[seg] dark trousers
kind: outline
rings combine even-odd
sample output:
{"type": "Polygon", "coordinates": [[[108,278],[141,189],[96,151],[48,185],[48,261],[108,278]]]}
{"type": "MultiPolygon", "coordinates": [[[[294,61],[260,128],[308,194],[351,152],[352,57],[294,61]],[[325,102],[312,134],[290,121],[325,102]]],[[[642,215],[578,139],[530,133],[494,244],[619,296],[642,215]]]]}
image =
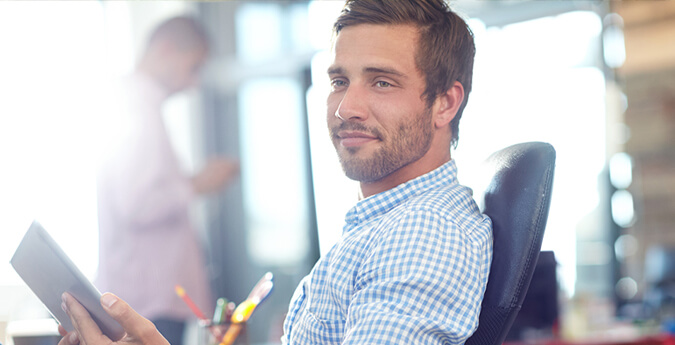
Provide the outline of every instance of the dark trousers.
{"type": "Polygon", "coordinates": [[[151,320],[155,325],[158,330],[167,340],[171,345],[183,345],[183,336],[186,324],[185,325],[185,321],[180,320],[166,319],[157,319],[151,320]]]}

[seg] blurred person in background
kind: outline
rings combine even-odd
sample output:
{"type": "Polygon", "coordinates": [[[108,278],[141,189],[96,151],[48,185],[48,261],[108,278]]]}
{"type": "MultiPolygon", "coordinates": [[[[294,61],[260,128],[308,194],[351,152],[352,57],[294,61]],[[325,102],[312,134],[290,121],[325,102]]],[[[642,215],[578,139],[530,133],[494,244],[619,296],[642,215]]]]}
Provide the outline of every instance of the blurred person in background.
{"type": "Polygon", "coordinates": [[[114,292],[123,298],[143,316],[153,321],[161,333],[174,345],[181,345],[186,321],[194,317],[190,310],[176,294],[173,287],[181,285],[199,307],[206,311],[214,305],[206,270],[205,257],[199,234],[190,219],[190,207],[197,196],[217,192],[227,185],[238,173],[238,164],[233,160],[218,158],[210,160],[200,172],[190,177],[180,163],[171,143],[162,118],[162,106],[170,96],[197,85],[199,71],[207,59],[209,48],[207,35],[201,25],[193,18],[182,16],[163,21],[152,33],[134,72],[123,80],[120,89],[112,94],[114,106],[113,120],[118,124],[113,132],[115,142],[103,156],[98,178],[99,254],[99,267],[96,285],[100,290],[114,292]]]}

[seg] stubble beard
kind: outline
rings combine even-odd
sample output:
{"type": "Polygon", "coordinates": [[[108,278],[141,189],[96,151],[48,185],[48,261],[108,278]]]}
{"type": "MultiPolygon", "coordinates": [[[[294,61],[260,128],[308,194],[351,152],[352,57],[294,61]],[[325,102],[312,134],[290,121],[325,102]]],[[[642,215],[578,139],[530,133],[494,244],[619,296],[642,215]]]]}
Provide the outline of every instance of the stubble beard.
{"type": "Polygon", "coordinates": [[[431,109],[429,108],[409,121],[400,124],[397,131],[388,136],[384,136],[377,128],[369,128],[359,123],[344,122],[339,126],[330,129],[334,145],[338,154],[341,165],[346,176],[353,180],[366,183],[378,181],[407,165],[418,160],[429,150],[433,137],[433,131],[431,123],[431,109]],[[354,130],[372,133],[384,143],[369,157],[357,157],[357,153],[362,149],[358,147],[341,148],[345,151],[341,151],[336,133],[341,130],[354,130]]]}

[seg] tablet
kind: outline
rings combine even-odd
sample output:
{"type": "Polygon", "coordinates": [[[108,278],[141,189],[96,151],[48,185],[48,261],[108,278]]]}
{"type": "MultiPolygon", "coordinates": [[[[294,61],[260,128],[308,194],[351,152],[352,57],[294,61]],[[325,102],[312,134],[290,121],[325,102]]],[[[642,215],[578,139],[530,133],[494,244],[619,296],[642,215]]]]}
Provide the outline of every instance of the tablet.
{"type": "Polygon", "coordinates": [[[69,317],[61,308],[63,292],[68,292],[86,308],[103,333],[114,341],[119,340],[125,333],[121,326],[105,312],[100,303],[101,294],[68,257],[58,245],[38,222],[33,222],[19,245],[10,262],[18,274],[47,308],[54,318],[69,332],[74,329],[69,317]]]}

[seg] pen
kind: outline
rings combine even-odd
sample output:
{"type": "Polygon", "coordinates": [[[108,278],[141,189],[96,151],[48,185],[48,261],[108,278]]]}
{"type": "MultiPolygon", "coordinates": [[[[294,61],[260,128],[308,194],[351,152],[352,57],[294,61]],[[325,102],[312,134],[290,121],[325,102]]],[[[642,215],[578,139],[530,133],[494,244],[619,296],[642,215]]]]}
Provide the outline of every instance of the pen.
{"type": "Polygon", "coordinates": [[[228,300],[222,297],[217,299],[217,302],[213,318],[213,324],[220,324],[226,320],[227,320],[227,312],[228,300]]]}
{"type": "Polygon", "coordinates": [[[223,320],[230,320],[235,309],[236,305],[234,302],[229,302],[226,307],[225,310],[225,316],[223,320]]]}
{"type": "Polygon", "coordinates": [[[206,317],[187,294],[182,286],[176,284],[175,289],[175,290],[178,296],[182,298],[183,300],[192,311],[198,318],[202,320],[206,320],[207,318],[206,317]]]}

